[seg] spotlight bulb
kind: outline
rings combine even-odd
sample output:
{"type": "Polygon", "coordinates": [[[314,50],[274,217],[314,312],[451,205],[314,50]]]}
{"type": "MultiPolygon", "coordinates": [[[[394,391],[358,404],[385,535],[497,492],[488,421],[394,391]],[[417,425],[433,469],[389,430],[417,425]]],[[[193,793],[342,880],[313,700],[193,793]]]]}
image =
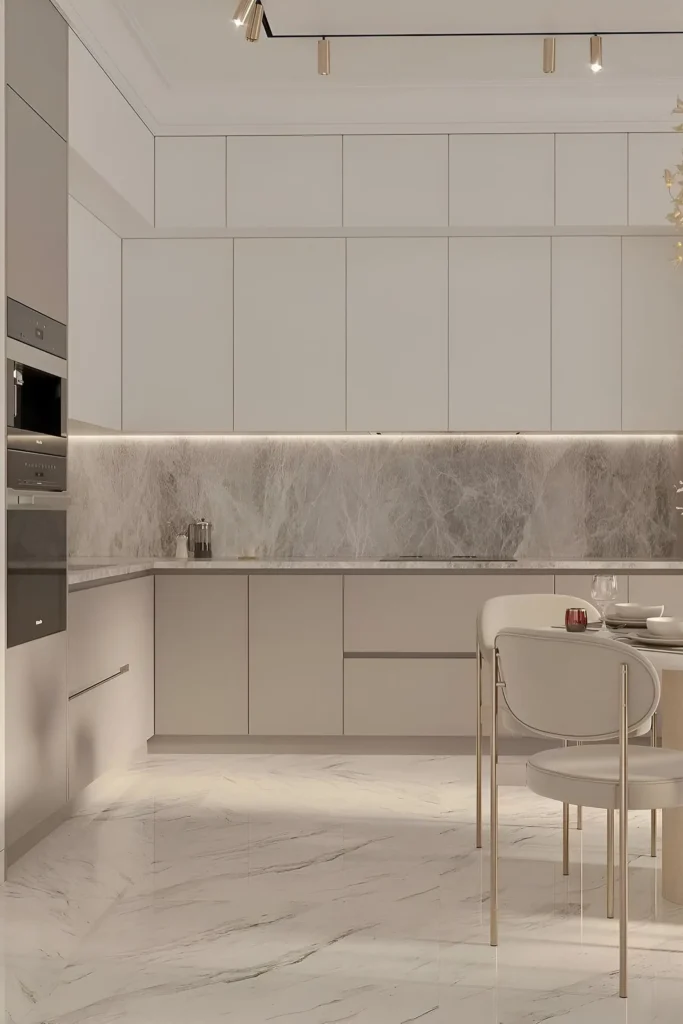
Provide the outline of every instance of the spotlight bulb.
{"type": "Polygon", "coordinates": [[[595,35],[590,38],[590,66],[593,73],[599,73],[603,68],[602,43],[602,37],[595,35]]]}
{"type": "Polygon", "coordinates": [[[556,41],[554,37],[545,37],[543,44],[543,72],[546,74],[550,74],[555,72],[556,41]]]}
{"type": "Polygon", "coordinates": [[[323,38],[318,41],[318,74],[322,76],[329,76],[331,66],[330,43],[329,39],[323,38]]]}
{"type": "Polygon", "coordinates": [[[255,1],[256,0],[239,0],[239,2],[232,19],[235,26],[242,27],[246,22],[250,14],[255,1]]]}

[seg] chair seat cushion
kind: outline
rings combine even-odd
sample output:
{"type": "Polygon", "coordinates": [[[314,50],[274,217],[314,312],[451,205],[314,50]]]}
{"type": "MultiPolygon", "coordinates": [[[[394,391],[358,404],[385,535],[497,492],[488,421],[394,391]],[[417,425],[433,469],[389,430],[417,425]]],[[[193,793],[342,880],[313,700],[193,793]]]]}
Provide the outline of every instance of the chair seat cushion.
{"type": "MultiPolygon", "coordinates": [[[[618,808],[619,745],[589,744],[583,746],[545,750],[532,756],[527,763],[527,785],[534,793],[565,803],[598,808],[614,809],[618,808]]],[[[628,809],[650,809],[683,806],[683,751],[629,745],[628,759],[628,809]]]]}

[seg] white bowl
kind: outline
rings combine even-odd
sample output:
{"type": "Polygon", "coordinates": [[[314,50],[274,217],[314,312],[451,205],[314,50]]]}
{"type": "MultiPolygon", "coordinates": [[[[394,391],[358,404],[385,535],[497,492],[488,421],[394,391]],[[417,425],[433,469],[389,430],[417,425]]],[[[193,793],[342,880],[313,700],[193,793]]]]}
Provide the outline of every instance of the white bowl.
{"type": "Polygon", "coordinates": [[[660,616],[658,617],[648,617],[646,622],[648,631],[656,636],[665,637],[683,637],[683,619],[679,619],[671,617],[660,616]]]}
{"type": "Polygon", "coordinates": [[[625,622],[634,621],[643,621],[655,617],[659,618],[663,615],[664,609],[664,605],[654,606],[648,606],[635,603],[615,603],[608,606],[606,612],[607,618],[612,618],[619,619],[625,622]]]}

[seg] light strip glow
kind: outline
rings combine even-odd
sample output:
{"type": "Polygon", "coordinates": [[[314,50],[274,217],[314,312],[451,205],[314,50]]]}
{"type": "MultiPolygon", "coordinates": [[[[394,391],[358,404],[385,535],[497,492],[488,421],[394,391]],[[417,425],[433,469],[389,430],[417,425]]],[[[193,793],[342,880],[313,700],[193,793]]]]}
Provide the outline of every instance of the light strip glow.
{"type": "Polygon", "coordinates": [[[218,442],[273,441],[283,443],[290,441],[389,441],[398,442],[407,440],[414,441],[426,440],[430,441],[479,440],[572,441],[590,440],[609,441],[676,441],[680,435],[673,433],[580,433],[572,434],[550,433],[416,433],[412,434],[384,433],[292,434],[237,434],[233,433],[217,434],[71,434],[69,442],[90,441],[98,442],[145,441],[163,442],[168,441],[213,441],[218,442]]]}

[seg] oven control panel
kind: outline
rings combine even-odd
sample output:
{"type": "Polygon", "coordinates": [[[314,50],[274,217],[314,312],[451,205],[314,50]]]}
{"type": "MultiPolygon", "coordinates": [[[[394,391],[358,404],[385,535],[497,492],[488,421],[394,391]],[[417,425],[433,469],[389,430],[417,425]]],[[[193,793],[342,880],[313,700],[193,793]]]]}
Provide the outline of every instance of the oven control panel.
{"type": "Polygon", "coordinates": [[[67,486],[67,457],[25,452],[11,449],[7,450],[7,487],[14,490],[32,490],[65,491],[67,486]]]}

